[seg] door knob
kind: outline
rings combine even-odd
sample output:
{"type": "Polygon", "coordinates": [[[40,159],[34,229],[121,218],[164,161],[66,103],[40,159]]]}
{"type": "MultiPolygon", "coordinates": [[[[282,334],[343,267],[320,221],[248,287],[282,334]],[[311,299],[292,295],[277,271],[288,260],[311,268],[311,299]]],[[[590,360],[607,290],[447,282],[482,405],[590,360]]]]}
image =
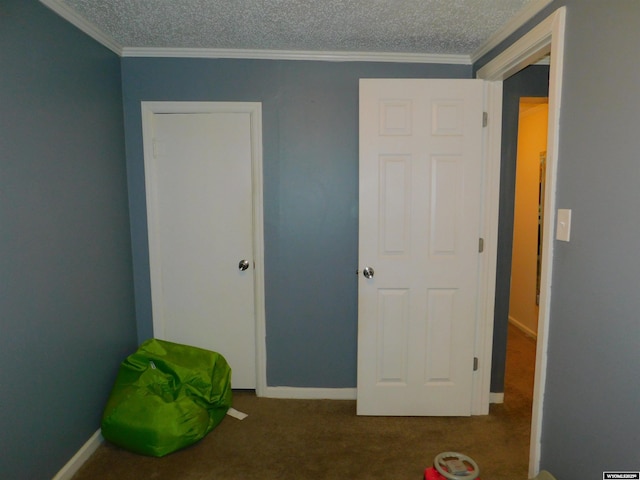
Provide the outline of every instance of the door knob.
{"type": "Polygon", "coordinates": [[[249,262],[245,259],[244,259],[239,262],[238,267],[240,271],[244,271],[248,269],[249,267],[249,262]]]}
{"type": "Polygon", "coordinates": [[[371,267],[365,267],[363,270],[363,274],[365,278],[370,279],[374,277],[374,269],[371,267]]]}

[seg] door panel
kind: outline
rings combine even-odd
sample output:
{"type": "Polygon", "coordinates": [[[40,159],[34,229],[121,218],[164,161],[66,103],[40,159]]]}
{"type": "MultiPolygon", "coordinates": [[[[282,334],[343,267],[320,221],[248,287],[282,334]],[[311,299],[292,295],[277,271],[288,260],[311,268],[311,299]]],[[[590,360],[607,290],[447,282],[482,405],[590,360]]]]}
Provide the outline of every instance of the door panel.
{"type": "Polygon", "coordinates": [[[150,219],[150,260],[157,268],[158,275],[152,277],[154,335],[159,338],[218,351],[226,358],[232,369],[232,384],[234,388],[256,388],[256,378],[253,246],[251,131],[249,113],[222,113],[155,114],[153,118],[154,154],[146,166],[152,178],[152,203],[149,207],[150,219]],[[248,260],[250,267],[242,272],[238,264],[242,260],[248,260]]]}
{"type": "Polygon", "coordinates": [[[478,278],[478,246],[481,204],[483,86],[480,80],[360,80],[360,157],[359,268],[373,267],[373,278],[359,277],[358,390],[358,413],[368,415],[470,415],[478,278]]]}

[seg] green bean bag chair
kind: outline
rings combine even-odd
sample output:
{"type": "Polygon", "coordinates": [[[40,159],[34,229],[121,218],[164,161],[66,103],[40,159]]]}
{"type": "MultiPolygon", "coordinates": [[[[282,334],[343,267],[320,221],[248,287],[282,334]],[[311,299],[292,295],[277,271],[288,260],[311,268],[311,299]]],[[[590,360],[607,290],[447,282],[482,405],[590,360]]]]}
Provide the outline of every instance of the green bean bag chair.
{"type": "Polygon", "coordinates": [[[151,339],[143,343],[138,350],[123,361],[102,417],[102,434],[105,439],[118,446],[136,453],[160,457],[190,445],[200,440],[220,423],[231,405],[232,396],[231,383],[231,370],[223,356],[217,353],[199,348],[155,339],[151,339]]]}

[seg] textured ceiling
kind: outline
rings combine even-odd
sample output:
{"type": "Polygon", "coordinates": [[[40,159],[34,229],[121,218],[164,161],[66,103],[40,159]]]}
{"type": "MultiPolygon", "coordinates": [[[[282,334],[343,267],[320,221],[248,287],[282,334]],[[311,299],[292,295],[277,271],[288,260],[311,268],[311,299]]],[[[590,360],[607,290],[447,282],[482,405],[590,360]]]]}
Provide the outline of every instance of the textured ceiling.
{"type": "Polygon", "coordinates": [[[531,0],[55,0],[68,7],[109,36],[122,47],[139,48],[188,48],[311,51],[383,52],[470,55],[493,34],[513,18],[531,0]]]}

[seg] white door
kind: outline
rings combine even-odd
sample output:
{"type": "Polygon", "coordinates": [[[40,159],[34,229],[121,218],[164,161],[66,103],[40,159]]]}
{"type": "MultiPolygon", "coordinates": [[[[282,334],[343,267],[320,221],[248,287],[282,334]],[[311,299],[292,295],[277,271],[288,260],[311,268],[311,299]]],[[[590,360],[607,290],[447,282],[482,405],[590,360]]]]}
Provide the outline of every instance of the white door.
{"type": "Polygon", "coordinates": [[[358,362],[357,412],[362,415],[471,415],[479,258],[479,239],[481,204],[483,86],[481,80],[367,80],[360,82],[359,283],[358,362]],[[365,278],[366,266],[373,270],[372,278],[365,278]]]}
{"type": "Polygon", "coordinates": [[[154,332],[154,337],[217,351],[226,358],[232,369],[232,387],[237,388],[256,388],[256,316],[254,302],[254,267],[252,177],[252,134],[250,113],[222,111],[210,113],[154,113],[145,134],[153,137],[145,155],[154,332]]]}

